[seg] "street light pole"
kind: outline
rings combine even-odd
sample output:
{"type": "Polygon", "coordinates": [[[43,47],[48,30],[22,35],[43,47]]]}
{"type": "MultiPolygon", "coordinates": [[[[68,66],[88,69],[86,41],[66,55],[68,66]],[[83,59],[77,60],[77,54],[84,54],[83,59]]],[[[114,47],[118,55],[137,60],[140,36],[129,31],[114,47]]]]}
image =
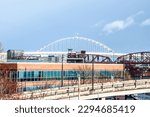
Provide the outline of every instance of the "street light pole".
{"type": "Polygon", "coordinates": [[[96,57],[92,57],[92,87],[91,91],[95,90],[94,89],[94,60],[98,57],[94,56],[96,57]]]}
{"type": "Polygon", "coordinates": [[[78,100],[80,100],[80,74],[78,74],[78,100]]]}
{"type": "Polygon", "coordinates": [[[63,87],[63,74],[64,76],[63,64],[64,55],[62,53],[62,59],[61,72],[61,87],[63,87]]]}
{"type": "Polygon", "coordinates": [[[94,90],[94,61],[92,61],[92,90],[94,90]]]}

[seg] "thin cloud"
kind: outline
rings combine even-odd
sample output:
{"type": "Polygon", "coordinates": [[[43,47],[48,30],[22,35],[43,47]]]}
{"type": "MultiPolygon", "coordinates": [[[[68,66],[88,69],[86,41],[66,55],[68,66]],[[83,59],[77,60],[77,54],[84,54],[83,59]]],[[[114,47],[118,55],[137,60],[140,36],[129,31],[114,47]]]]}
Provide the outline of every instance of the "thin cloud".
{"type": "Polygon", "coordinates": [[[135,14],[131,16],[130,16],[127,18],[123,20],[116,20],[111,22],[107,24],[103,27],[102,31],[107,34],[113,33],[114,31],[118,31],[123,30],[129,27],[135,23],[135,18],[139,15],[144,14],[144,12],[142,11],[140,11],[135,14]]]}
{"type": "Polygon", "coordinates": [[[144,11],[140,11],[138,12],[134,15],[132,16],[135,17],[139,15],[141,15],[145,13],[144,11]]]}
{"type": "Polygon", "coordinates": [[[93,25],[90,27],[98,28],[96,27],[101,27],[103,25],[104,21],[105,20],[101,20],[97,22],[93,25]]]}
{"type": "Polygon", "coordinates": [[[108,34],[114,32],[112,31],[122,30],[132,25],[133,23],[134,25],[134,19],[131,17],[129,17],[125,20],[117,20],[107,24],[104,26],[103,31],[104,32],[108,34]]]}
{"type": "Polygon", "coordinates": [[[141,23],[141,26],[150,26],[150,18],[145,20],[141,23]]]}

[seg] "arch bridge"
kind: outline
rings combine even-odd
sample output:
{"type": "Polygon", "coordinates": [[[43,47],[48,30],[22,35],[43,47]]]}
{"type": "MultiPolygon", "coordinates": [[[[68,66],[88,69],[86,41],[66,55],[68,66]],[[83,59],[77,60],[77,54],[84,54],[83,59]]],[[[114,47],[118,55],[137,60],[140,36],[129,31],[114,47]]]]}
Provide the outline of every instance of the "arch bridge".
{"type": "Polygon", "coordinates": [[[54,53],[65,54],[63,53],[67,54],[68,58],[82,58],[86,61],[84,62],[91,62],[93,57],[95,58],[94,62],[105,63],[110,63],[125,64],[150,64],[150,52],[140,52],[125,54],[120,54],[115,52],[114,50],[102,43],[93,39],[88,38],[80,36],[74,36],[72,37],[68,37],[59,39],[44,46],[37,51],[37,53],[46,54],[54,53]],[[78,52],[82,50],[86,50],[88,52],[84,53],[80,53],[78,52]],[[75,52],[72,52],[73,51],[75,52]]]}
{"type": "Polygon", "coordinates": [[[79,36],[75,36],[73,37],[68,37],[59,39],[44,46],[37,51],[42,52],[44,51],[45,52],[49,51],[50,53],[50,51],[55,52],[62,51],[60,52],[68,51],[68,49],[73,49],[75,51],[85,50],[89,52],[98,52],[111,53],[115,51],[113,50],[109,47],[102,43],[93,39],[88,38],[79,36]]]}

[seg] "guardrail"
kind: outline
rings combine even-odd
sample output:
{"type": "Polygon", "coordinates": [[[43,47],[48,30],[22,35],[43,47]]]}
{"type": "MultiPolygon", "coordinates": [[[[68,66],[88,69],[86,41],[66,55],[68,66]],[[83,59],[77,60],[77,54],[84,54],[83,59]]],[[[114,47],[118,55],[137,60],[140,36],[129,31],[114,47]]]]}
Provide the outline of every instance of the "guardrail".
{"type": "Polygon", "coordinates": [[[52,99],[56,100],[61,99],[68,99],[76,97],[78,97],[78,91],[80,91],[80,96],[86,96],[95,94],[99,94],[111,92],[126,91],[140,89],[146,89],[150,88],[150,79],[144,79],[140,80],[136,80],[122,81],[114,82],[100,83],[94,84],[94,90],[92,91],[91,92],[92,86],[93,85],[89,84],[80,85],[80,90],[79,88],[76,84],[76,86],[67,86],[59,88],[46,89],[33,91],[31,92],[24,92],[20,95],[20,99],[52,99]]]}

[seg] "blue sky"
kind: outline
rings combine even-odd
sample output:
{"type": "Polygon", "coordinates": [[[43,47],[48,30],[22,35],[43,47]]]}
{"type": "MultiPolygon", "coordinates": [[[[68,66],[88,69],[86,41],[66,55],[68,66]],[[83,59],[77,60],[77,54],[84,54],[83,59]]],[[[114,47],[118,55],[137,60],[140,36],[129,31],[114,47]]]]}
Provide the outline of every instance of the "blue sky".
{"type": "Polygon", "coordinates": [[[3,45],[5,50],[10,49],[23,49],[26,51],[35,51],[39,49],[45,45],[58,39],[70,36],[74,36],[77,32],[79,35],[91,38],[101,42],[105,44],[117,52],[126,52],[149,51],[150,49],[150,0],[0,0],[0,40],[3,45]]]}

